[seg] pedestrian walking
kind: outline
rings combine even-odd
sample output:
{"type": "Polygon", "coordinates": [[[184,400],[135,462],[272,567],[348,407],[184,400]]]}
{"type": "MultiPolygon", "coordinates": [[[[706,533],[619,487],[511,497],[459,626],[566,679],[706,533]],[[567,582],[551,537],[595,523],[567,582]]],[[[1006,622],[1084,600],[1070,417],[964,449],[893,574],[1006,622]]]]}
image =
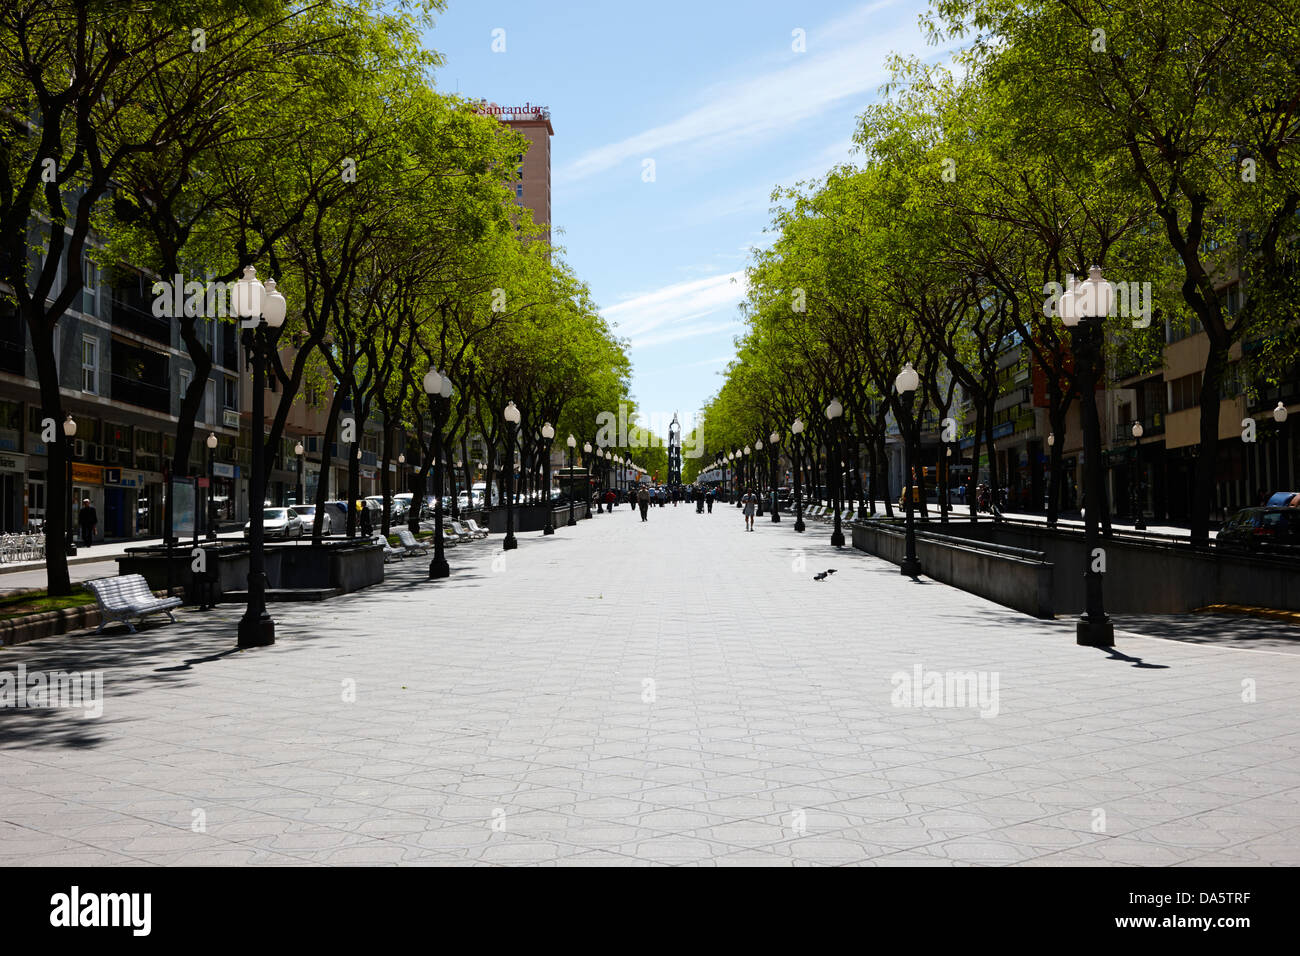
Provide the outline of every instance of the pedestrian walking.
{"type": "Polygon", "coordinates": [[[97,514],[88,497],[83,502],[78,517],[78,522],[82,539],[83,547],[88,547],[92,544],[95,530],[97,526],[97,514]]]}
{"type": "Polygon", "coordinates": [[[637,502],[639,506],[642,522],[648,521],[648,513],[650,501],[650,491],[646,488],[642,486],[637,495],[637,502]]]}
{"type": "Polygon", "coordinates": [[[711,514],[715,498],[717,493],[715,488],[710,490],[705,497],[705,500],[708,512],[711,514]]]}
{"type": "Polygon", "coordinates": [[[757,495],[751,490],[747,490],[742,499],[743,512],[745,519],[747,531],[753,531],[754,518],[757,502],[757,495]]]}

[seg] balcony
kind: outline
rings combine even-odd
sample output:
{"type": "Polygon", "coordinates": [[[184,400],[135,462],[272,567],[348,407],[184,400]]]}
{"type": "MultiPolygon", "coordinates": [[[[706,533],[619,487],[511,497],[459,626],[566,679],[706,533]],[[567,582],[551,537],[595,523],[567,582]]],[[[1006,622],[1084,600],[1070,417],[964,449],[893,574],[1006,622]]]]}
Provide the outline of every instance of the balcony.
{"type": "Polygon", "coordinates": [[[170,391],[167,387],[150,384],[135,378],[117,374],[111,374],[112,401],[129,404],[167,414],[171,414],[170,391]]]}
{"type": "MultiPolygon", "coordinates": [[[[1163,413],[1157,412],[1141,418],[1143,429],[1142,441],[1163,435],[1165,430],[1163,413]]],[[[1133,420],[1116,424],[1113,439],[1113,444],[1133,443],[1134,439],[1132,433],[1133,420]]]]}
{"type": "Polygon", "coordinates": [[[145,289],[153,286],[144,277],[134,273],[130,273],[121,277],[107,290],[111,304],[111,321],[118,328],[169,346],[172,341],[172,319],[154,316],[152,306],[152,295],[146,294],[145,289]]]}

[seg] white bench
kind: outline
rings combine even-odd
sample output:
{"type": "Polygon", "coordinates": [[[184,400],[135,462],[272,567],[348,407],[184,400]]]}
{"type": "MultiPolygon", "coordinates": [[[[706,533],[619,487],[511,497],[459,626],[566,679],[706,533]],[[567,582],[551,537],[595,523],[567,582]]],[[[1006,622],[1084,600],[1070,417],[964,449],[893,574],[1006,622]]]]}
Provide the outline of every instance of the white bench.
{"type": "Polygon", "coordinates": [[[473,519],[466,519],[466,525],[471,532],[478,537],[484,538],[488,537],[489,532],[477,525],[476,521],[473,519]]]}
{"type": "Polygon", "coordinates": [[[376,534],[373,539],[374,543],[381,545],[383,549],[384,560],[386,564],[391,560],[399,560],[405,557],[406,553],[405,549],[394,548],[383,534],[376,534]]]}
{"type": "Polygon", "coordinates": [[[427,553],[428,549],[428,545],[418,541],[408,528],[403,528],[396,531],[400,543],[405,550],[407,554],[417,554],[422,555],[427,553]]]}
{"type": "Polygon", "coordinates": [[[138,574],[129,574],[86,581],[85,585],[94,593],[101,613],[101,622],[96,633],[102,632],[105,626],[114,620],[127,624],[130,633],[136,633],[135,628],[130,619],[135,618],[143,622],[144,616],[154,613],[167,613],[171,621],[176,622],[171,610],[182,605],[182,599],[175,597],[157,598],[150,589],[144,577],[138,574]]]}

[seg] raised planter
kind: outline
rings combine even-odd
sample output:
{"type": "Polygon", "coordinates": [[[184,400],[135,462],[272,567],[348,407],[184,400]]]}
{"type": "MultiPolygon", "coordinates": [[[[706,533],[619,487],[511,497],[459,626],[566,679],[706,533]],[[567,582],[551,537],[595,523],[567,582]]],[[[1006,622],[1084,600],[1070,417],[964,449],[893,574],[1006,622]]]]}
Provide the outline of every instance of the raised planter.
{"type": "MultiPolygon", "coordinates": [[[[1054,567],[1040,552],[971,541],[920,530],[915,533],[917,555],[925,576],[1034,616],[1051,619],[1054,615],[1053,593],[1054,567]]],[[[906,539],[903,527],[878,519],[851,523],[852,544],[856,548],[901,566],[905,552],[906,539]]]]}
{"type": "MultiPolygon", "coordinates": [[[[264,546],[264,563],[268,588],[276,591],[277,600],[296,600],[295,592],[300,592],[303,600],[318,600],[322,597],[351,592],[384,581],[382,548],[367,539],[335,539],[318,544],[276,544],[264,546]]],[[[246,591],[249,562],[248,544],[241,542],[204,542],[198,546],[205,552],[206,578],[200,578],[194,574],[192,548],[174,549],[172,559],[173,584],[185,588],[188,603],[218,603],[224,600],[240,600],[246,591]]],[[[118,560],[120,574],[141,573],[155,590],[166,588],[168,560],[164,548],[131,549],[118,560]]]]}
{"type": "MultiPolygon", "coordinates": [[[[1099,539],[1107,565],[1103,580],[1105,609],[1110,613],[1186,613],[1212,604],[1231,604],[1300,611],[1300,588],[1296,588],[1297,562],[1283,558],[1254,557],[1199,549],[1167,539],[1118,535],[1099,539]]],[[[1085,604],[1084,571],[1087,555],[1083,529],[1047,527],[1033,522],[951,522],[946,530],[950,536],[987,544],[1028,549],[1042,553],[1055,567],[1053,604],[1059,611],[1081,612],[1085,604]]]]}
{"type": "Polygon", "coordinates": [[[11,646],[46,637],[98,626],[101,621],[101,613],[96,603],[83,606],[41,612],[0,622],[0,645],[11,646]]]}
{"type": "MultiPolygon", "coordinates": [[[[514,508],[514,533],[541,532],[546,525],[547,506],[543,505],[527,505],[514,508]]],[[[504,534],[506,530],[506,508],[499,507],[488,513],[488,530],[494,534],[504,534]]],[[[569,509],[567,504],[562,508],[556,508],[551,510],[553,525],[557,529],[568,524],[569,509]]],[[[575,502],[573,512],[575,520],[582,520],[587,513],[588,505],[584,502],[575,502]]]]}

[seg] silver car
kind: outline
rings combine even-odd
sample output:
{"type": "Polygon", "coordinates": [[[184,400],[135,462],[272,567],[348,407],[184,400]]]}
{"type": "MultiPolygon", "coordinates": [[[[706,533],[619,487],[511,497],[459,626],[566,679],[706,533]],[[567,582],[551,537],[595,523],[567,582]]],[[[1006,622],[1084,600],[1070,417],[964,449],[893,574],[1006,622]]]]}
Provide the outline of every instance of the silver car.
{"type": "MultiPolygon", "coordinates": [[[[315,517],[317,509],[315,504],[304,504],[293,508],[301,519],[304,527],[304,533],[310,533],[314,527],[315,517]]],[[[325,509],[322,520],[322,536],[329,536],[332,532],[332,519],[330,513],[325,509]]]]}
{"type": "MultiPolygon", "coordinates": [[[[287,540],[293,538],[302,538],[304,531],[303,521],[294,508],[274,507],[263,508],[263,531],[265,536],[269,538],[279,537],[287,540]]],[[[251,530],[251,521],[244,526],[244,537],[250,536],[251,530]]]]}

